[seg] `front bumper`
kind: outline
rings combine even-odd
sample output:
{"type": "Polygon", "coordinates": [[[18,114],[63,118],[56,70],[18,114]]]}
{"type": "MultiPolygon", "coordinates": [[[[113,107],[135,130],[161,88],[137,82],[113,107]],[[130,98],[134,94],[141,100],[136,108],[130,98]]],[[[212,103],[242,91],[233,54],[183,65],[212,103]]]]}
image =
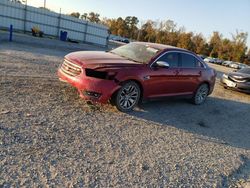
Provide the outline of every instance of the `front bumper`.
{"type": "Polygon", "coordinates": [[[228,88],[239,91],[247,93],[250,93],[250,83],[248,82],[241,83],[237,82],[235,82],[227,78],[223,77],[222,77],[220,81],[222,85],[228,88]]]}
{"type": "Polygon", "coordinates": [[[107,80],[90,77],[86,77],[84,73],[82,73],[79,75],[74,77],[66,74],[59,68],[57,73],[60,80],[68,83],[74,87],[78,89],[81,98],[88,100],[95,101],[93,102],[107,103],[108,101],[116,90],[118,90],[121,86],[113,80],[107,80]]]}

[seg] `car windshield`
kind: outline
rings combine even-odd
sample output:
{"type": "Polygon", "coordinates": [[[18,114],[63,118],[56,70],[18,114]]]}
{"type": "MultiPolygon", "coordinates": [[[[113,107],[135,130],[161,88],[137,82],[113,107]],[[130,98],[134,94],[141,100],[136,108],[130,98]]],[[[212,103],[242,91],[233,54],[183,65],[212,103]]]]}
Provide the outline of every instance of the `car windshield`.
{"type": "Polygon", "coordinates": [[[241,69],[238,71],[239,73],[250,74],[250,68],[245,68],[241,69]]]}
{"type": "Polygon", "coordinates": [[[115,49],[110,51],[110,53],[113,53],[125,58],[129,60],[135,61],[144,64],[149,62],[159,51],[159,49],[153,48],[147,45],[140,44],[136,43],[129,43],[131,44],[124,45],[115,49]]]}

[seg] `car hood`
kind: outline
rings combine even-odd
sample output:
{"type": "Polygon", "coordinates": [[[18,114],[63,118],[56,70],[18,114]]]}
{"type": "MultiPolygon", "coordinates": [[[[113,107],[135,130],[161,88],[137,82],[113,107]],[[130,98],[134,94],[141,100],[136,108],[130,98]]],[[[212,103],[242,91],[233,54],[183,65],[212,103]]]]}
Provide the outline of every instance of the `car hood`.
{"type": "Polygon", "coordinates": [[[227,75],[234,80],[239,80],[237,81],[246,80],[250,80],[250,74],[246,74],[237,72],[232,72],[227,75]]]}
{"type": "Polygon", "coordinates": [[[69,60],[69,61],[77,64],[84,68],[98,69],[109,68],[128,67],[133,67],[140,66],[143,64],[135,62],[119,56],[115,54],[108,52],[88,51],[80,51],[78,52],[74,52],[69,54],[65,56],[65,59],[69,60]]]}

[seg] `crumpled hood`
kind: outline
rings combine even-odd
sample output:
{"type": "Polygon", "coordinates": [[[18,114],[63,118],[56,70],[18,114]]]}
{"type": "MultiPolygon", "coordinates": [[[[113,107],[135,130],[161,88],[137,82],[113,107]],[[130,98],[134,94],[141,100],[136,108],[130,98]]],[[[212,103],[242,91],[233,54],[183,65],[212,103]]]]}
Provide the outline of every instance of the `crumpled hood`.
{"type": "Polygon", "coordinates": [[[115,54],[109,53],[110,52],[88,51],[80,51],[78,52],[74,52],[69,54],[65,56],[65,59],[69,60],[69,61],[77,64],[84,68],[98,69],[109,68],[129,67],[133,67],[140,66],[143,64],[132,61],[126,59],[115,54]]]}
{"type": "Polygon", "coordinates": [[[237,80],[250,80],[250,74],[246,74],[237,72],[232,72],[228,74],[229,77],[234,79],[237,80]]]}

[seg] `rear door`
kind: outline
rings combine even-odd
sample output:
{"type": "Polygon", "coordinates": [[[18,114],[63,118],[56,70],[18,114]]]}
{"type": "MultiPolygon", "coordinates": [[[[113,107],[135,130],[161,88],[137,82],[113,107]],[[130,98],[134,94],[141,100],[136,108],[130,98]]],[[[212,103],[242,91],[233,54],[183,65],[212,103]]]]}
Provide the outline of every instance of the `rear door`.
{"type": "Polygon", "coordinates": [[[200,60],[193,55],[193,54],[185,52],[180,52],[180,61],[181,63],[179,71],[179,78],[180,80],[179,85],[181,90],[180,92],[187,94],[192,94],[196,89],[200,83],[201,81],[202,73],[204,69],[204,65],[200,62],[200,60]]]}

